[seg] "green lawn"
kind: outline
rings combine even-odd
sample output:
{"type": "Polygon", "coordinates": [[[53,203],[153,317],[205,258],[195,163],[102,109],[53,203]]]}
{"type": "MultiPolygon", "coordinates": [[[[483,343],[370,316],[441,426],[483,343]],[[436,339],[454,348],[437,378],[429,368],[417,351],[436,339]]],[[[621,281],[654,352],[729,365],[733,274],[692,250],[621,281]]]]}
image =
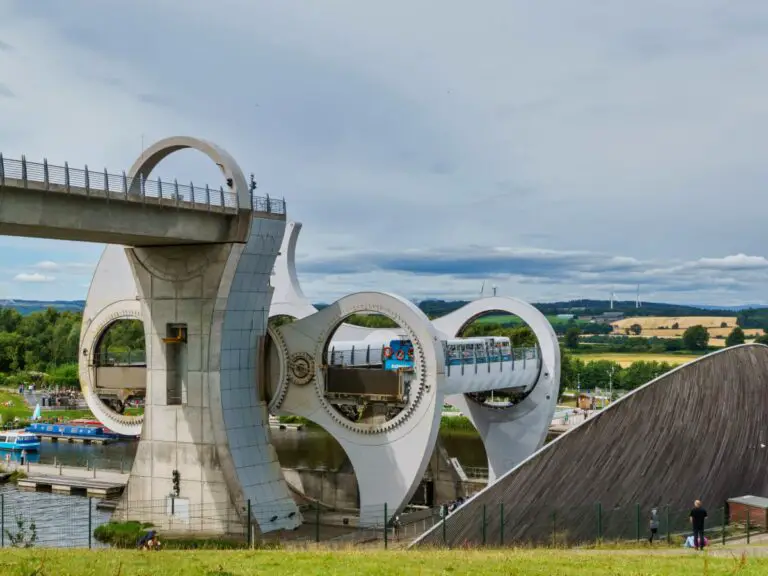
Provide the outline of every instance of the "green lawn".
{"type": "Polygon", "coordinates": [[[98,551],[76,550],[4,549],[0,561],[0,574],[8,576],[126,576],[151,575],[174,576],[228,576],[265,575],[338,576],[419,574],[423,576],[445,574],[498,575],[530,575],[543,576],[577,574],[596,576],[668,575],[687,576],[738,574],[744,576],[768,574],[768,558],[743,558],[738,555],[726,558],[717,558],[691,551],[677,551],[655,554],[641,552],[552,550],[452,551],[318,551],[314,552],[264,551],[177,551],[144,552],[112,550],[98,551]]]}
{"type": "Polygon", "coordinates": [[[23,398],[19,394],[5,390],[0,390],[0,414],[4,423],[14,419],[16,417],[23,419],[31,417],[33,411],[25,402],[23,398]]]}
{"type": "MultiPolygon", "coordinates": [[[[485,324],[520,325],[523,325],[523,321],[517,316],[505,314],[492,314],[478,318],[475,322],[485,324]]],[[[547,320],[554,326],[569,324],[570,320],[559,318],[554,315],[548,315],[547,320]]],[[[580,326],[588,324],[588,321],[579,320],[575,320],[576,326],[580,326]]]]}
{"type": "Polygon", "coordinates": [[[623,367],[627,367],[635,362],[642,361],[647,361],[666,362],[672,365],[678,365],[683,364],[695,359],[699,358],[699,355],[692,354],[672,353],[625,353],[599,352],[594,352],[578,353],[572,353],[572,358],[577,358],[581,359],[585,362],[590,362],[600,360],[607,360],[619,363],[623,367]]]}
{"type": "MultiPolygon", "coordinates": [[[[33,408],[29,407],[24,400],[18,393],[9,391],[7,390],[0,390],[0,414],[3,424],[11,421],[16,417],[25,420],[30,418],[33,412],[33,408]],[[10,402],[10,406],[5,405],[10,402]]],[[[42,420],[51,419],[61,419],[64,421],[79,419],[92,419],[95,417],[89,409],[75,409],[69,410],[42,411],[42,420]]],[[[125,410],[127,415],[136,415],[143,414],[143,408],[129,408],[125,410]]]]}

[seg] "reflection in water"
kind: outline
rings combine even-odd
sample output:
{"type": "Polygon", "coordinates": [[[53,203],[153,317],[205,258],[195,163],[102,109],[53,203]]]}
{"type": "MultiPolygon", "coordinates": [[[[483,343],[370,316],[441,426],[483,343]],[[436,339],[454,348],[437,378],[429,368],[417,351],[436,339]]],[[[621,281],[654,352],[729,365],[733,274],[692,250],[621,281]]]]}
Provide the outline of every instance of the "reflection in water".
{"type": "MultiPolygon", "coordinates": [[[[37,535],[36,546],[49,547],[89,547],[89,503],[92,507],[91,514],[91,525],[92,529],[109,521],[110,512],[104,512],[96,509],[97,500],[83,497],[23,491],[12,485],[0,485],[0,522],[2,522],[2,537],[0,544],[7,547],[11,545],[9,533],[15,536],[19,531],[18,522],[21,518],[25,530],[29,535],[30,525],[34,521],[37,535]]],[[[105,547],[92,538],[91,545],[95,547],[105,547]]]]}
{"type": "MultiPolygon", "coordinates": [[[[42,441],[39,452],[31,452],[27,454],[28,460],[33,463],[50,464],[62,464],[66,466],[95,467],[99,469],[109,469],[129,471],[136,453],[138,442],[134,441],[117,442],[105,445],[42,441]]],[[[2,458],[20,462],[20,452],[9,453],[5,452],[2,458]]]]}
{"type": "MultiPolygon", "coordinates": [[[[345,452],[339,444],[331,435],[320,429],[306,429],[301,431],[293,430],[272,430],[271,436],[282,467],[337,470],[348,463],[345,452]]],[[[43,441],[39,452],[27,454],[29,461],[50,464],[58,463],[67,466],[94,466],[98,469],[107,469],[129,471],[136,453],[138,442],[134,441],[117,442],[105,445],[43,441]]],[[[439,440],[448,453],[449,457],[456,457],[464,467],[487,467],[484,447],[478,435],[464,433],[440,434],[439,440]]],[[[9,458],[19,461],[20,453],[1,453],[0,458],[9,458]]]]}
{"type": "Polygon", "coordinates": [[[483,443],[479,435],[472,433],[461,433],[447,434],[441,433],[439,437],[439,441],[448,453],[449,457],[458,459],[463,468],[469,468],[473,467],[482,468],[488,468],[488,463],[486,453],[483,443]]]}
{"type": "MultiPolygon", "coordinates": [[[[347,457],[341,446],[330,434],[318,429],[300,431],[290,430],[272,430],[272,437],[281,465],[288,468],[326,468],[334,471],[347,463],[347,457]]],[[[487,460],[483,443],[478,435],[466,433],[445,434],[441,433],[438,440],[446,450],[449,457],[458,459],[463,467],[487,467],[487,460]]]]}

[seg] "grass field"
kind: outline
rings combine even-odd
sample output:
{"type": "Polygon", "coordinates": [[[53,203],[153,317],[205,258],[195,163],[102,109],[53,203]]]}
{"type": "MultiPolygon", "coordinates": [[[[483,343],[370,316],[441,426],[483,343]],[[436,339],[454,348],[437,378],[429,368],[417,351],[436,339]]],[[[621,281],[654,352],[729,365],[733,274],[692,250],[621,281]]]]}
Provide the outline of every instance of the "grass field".
{"type": "MultiPolygon", "coordinates": [[[[2,418],[2,422],[6,423],[17,417],[23,420],[30,418],[33,412],[33,408],[29,407],[21,396],[14,391],[0,390],[0,415],[2,418]]],[[[60,418],[65,421],[83,418],[93,418],[93,414],[88,410],[74,410],[42,411],[42,418],[60,418]]]]}
{"type": "Polygon", "coordinates": [[[579,358],[586,362],[590,362],[600,360],[608,360],[619,363],[622,367],[626,367],[634,362],[641,361],[646,361],[667,362],[674,365],[678,365],[683,364],[699,357],[700,356],[689,354],[667,354],[645,353],[586,353],[584,354],[573,354],[573,358],[579,358]]]}
{"type": "MultiPolygon", "coordinates": [[[[475,322],[483,324],[519,325],[523,325],[523,321],[517,316],[505,314],[494,314],[480,317],[475,322]]],[[[547,320],[554,326],[563,325],[568,324],[569,320],[552,315],[548,315],[547,320]]],[[[580,326],[581,325],[587,324],[587,322],[577,320],[576,324],[580,326]]]]}
{"type": "Polygon", "coordinates": [[[621,575],[628,576],[673,574],[681,576],[738,574],[742,576],[756,576],[768,573],[768,558],[718,557],[682,550],[662,551],[652,554],[642,551],[512,550],[375,552],[320,551],[314,552],[260,551],[163,551],[155,553],[113,550],[98,551],[70,550],[4,549],[0,562],[0,574],[7,576],[125,576],[151,575],[174,576],[227,576],[266,575],[337,576],[418,574],[424,576],[443,574],[501,575],[527,575],[544,576],[579,574],[595,576],[621,575]]]}
{"type": "Polygon", "coordinates": [[[0,414],[3,422],[8,422],[16,417],[23,419],[31,417],[33,411],[26,404],[23,398],[17,393],[4,390],[0,390],[0,414]]]}

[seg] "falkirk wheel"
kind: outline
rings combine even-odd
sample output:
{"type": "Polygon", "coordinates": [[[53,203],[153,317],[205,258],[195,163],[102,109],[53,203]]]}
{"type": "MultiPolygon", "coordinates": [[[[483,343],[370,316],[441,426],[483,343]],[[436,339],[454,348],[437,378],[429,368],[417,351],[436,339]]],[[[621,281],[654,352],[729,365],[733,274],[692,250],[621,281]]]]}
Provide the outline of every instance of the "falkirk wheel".
{"type": "MultiPolygon", "coordinates": [[[[139,277],[143,263],[129,248],[106,246],[94,273],[83,315],[79,363],[81,389],[92,412],[107,427],[122,434],[142,436],[127,487],[119,507],[129,519],[155,521],[140,509],[142,503],[165,498],[180,475],[181,493],[194,506],[233,504],[244,515],[243,494],[247,495],[256,525],[263,532],[297,527],[302,521],[269,440],[267,413],[299,415],[316,422],[334,437],[347,453],[359,483],[361,526],[382,524],[385,503],[390,517],[406,506],[424,475],[437,438],[444,401],[455,405],[472,420],[485,444],[492,478],[498,477],[542,446],[555,408],[559,383],[560,361],[556,335],[544,316],[531,306],[517,299],[498,297],[477,300],[440,319],[431,321],[413,302],[381,291],[350,294],[317,311],[302,293],[295,270],[295,248],[301,224],[285,221],[262,223],[264,254],[251,260],[265,270],[269,285],[253,289],[253,297],[267,303],[260,318],[234,314],[231,321],[246,341],[222,344],[221,356],[212,346],[214,331],[196,340],[202,364],[226,363],[234,354],[253,367],[250,382],[241,392],[251,397],[252,408],[240,407],[238,397],[220,383],[226,371],[177,374],[177,396],[168,391],[169,374],[146,368],[140,357],[122,361],[104,350],[105,335],[120,320],[143,320],[148,355],[154,364],[161,347],[157,345],[158,304],[144,297],[139,277]],[[451,354],[450,345],[475,318],[492,311],[515,313],[533,329],[539,344],[532,350],[461,361],[451,354]],[[383,376],[368,389],[359,357],[364,349],[367,363],[394,341],[409,342],[407,375],[383,376]],[[368,312],[383,315],[397,323],[398,329],[375,330],[344,323],[351,315],[368,312]],[[126,400],[142,392],[145,398],[144,416],[125,414],[126,400]],[[351,411],[344,392],[364,397],[365,410],[351,411]],[[509,402],[487,402],[487,392],[513,390],[509,402]],[[290,316],[294,322],[267,327],[267,318],[290,316]],[[376,411],[377,401],[388,409],[376,411]],[[338,347],[343,362],[335,360],[338,347]],[[154,328],[145,322],[151,315],[154,328]]],[[[180,297],[195,275],[186,274],[174,296],[160,294],[166,304],[188,308],[191,302],[180,297]]],[[[188,354],[186,343],[171,333],[161,340],[166,354],[188,354]]],[[[163,140],[149,150],[162,151],[170,145],[163,140]]],[[[208,530],[226,532],[226,524],[208,530]]]]}

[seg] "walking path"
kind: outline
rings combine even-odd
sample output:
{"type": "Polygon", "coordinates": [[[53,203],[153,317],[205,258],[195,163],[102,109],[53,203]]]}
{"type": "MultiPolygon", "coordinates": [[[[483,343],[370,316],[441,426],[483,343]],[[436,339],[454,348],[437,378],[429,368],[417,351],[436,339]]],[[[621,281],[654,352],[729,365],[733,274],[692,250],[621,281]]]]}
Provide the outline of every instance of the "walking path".
{"type": "Polygon", "coordinates": [[[30,463],[28,462],[22,466],[19,462],[2,463],[7,471],[21,470],[25,471],[28,476],[62,476],[70,478],[91,479],[95,479],[116,484],[127,484],[128,480],[129,474],[113,470],[104,470],[79,467],[30,463]]]}

